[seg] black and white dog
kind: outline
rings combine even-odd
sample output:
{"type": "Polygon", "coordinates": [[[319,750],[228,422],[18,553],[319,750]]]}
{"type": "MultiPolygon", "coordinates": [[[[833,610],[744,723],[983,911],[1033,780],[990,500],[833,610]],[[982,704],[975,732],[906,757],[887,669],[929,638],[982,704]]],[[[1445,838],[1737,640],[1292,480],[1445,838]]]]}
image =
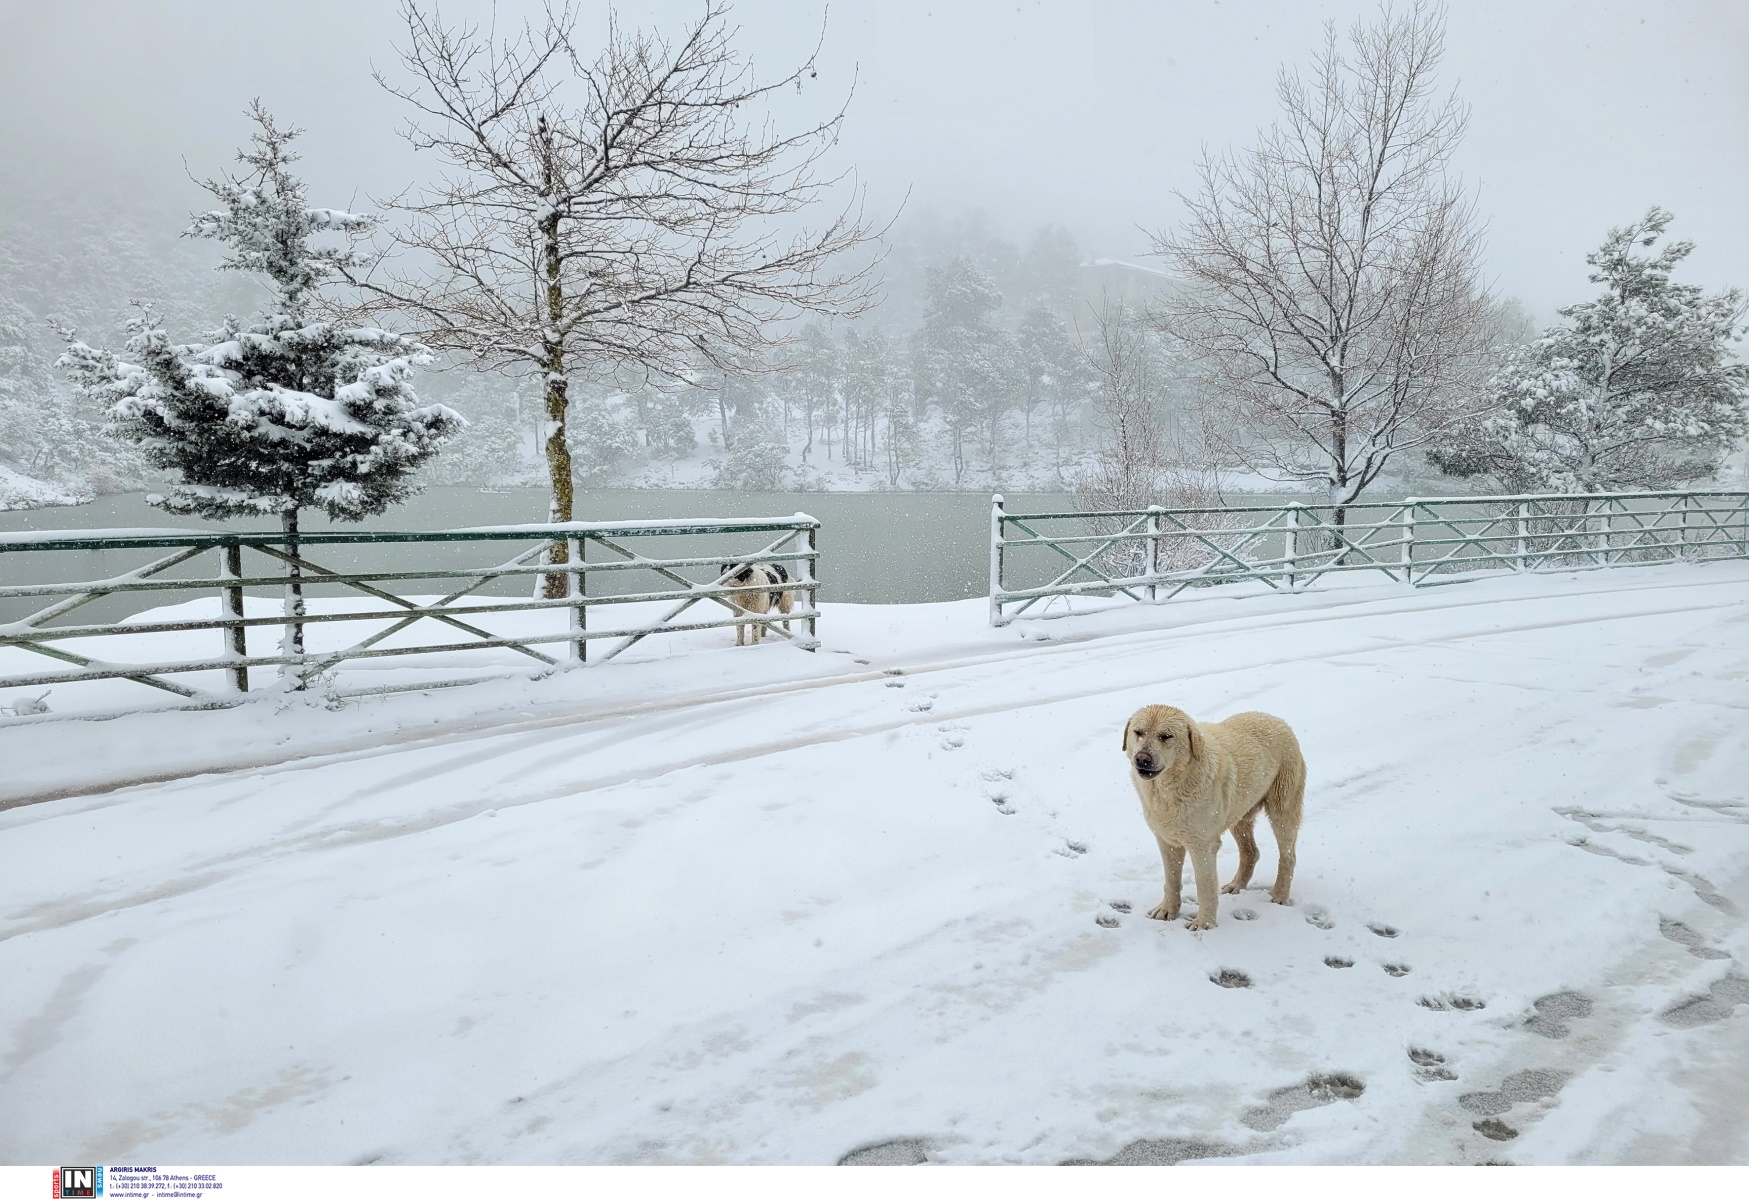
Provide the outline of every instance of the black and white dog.
{"type": "MultiPolygon", "coordinates": [[[[775,608],[785,615],[793,611],[794,593],[781,587],[791,580],[785,567],[777,563],[745,564],[723,563],[720,570],[719,584],[746,588],[728,594],[728,599],[750,613],[765,614],[775,608]]],[[[766,622],[736,624],[737,646],[746,645],[748,630],[751,625],[751,641],[756,643],[764,637],[766,622]]],[[[790,628],[789,621],[784,622],[786,633],[790,628]]]]}

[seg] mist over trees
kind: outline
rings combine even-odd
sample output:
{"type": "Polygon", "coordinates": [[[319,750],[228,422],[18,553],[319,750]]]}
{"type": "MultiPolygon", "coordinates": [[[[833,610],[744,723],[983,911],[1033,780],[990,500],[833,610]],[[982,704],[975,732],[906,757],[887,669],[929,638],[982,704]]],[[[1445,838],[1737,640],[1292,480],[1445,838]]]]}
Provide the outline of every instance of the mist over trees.
{"type": "MultiPolygon", "coordinates": [[[[1440,78],[1442,14],[1424,6],[1381,11],[1282,66],[1277,123],[1189,165],[1181,220],[1138,211],[1154,253],[1128,262],[1099,257],[1072,219],[1018,228],[999,211],[908,208],[877,233],[851,208],[826,153],[857,105],[836,93],[807,121],[764,125],[758,104],[779,87],[814,98],[812,59],[755,77],[720,4],[666,31],[581,22],[565,5],[507,39],[405,6],[404,61],[381,80],[407,104],[414,144],[430,152],[432,174],[396,197],[371,256],[346,260],[352,286],[330,302],[430,347],[418,394],[468,418],[416,472],[424,484],[545,486],[558,519],[572,517],[574,487],[1071,491],[1086,508],[1211,504],[1244,489],[1291,492],[1340,508],[1389,490],[1613,489],[1675,486],[1714,478],[1744,436],[1743,300],[1672,281],[1691,245],[1661,240],[1671,219],[1661,208],[1617,231],[1588,260],[1604,294],[1563,308],[1549,329],[1487,286],[1481,216],[1451,165],[1468,109],[1440,78]]],[[[178,237],[188,216],[137,210],[121,195],[53,198],[0,179],[0,505],[71,503],[99,492],[162,487],[162,471],[107,405],[52,371],[64,327],[99,345],[144,302],[163,329],[210,330],[218,315],[257,312],[274,292],[259,271],[223,271],[212,243],[178,237]]]]}

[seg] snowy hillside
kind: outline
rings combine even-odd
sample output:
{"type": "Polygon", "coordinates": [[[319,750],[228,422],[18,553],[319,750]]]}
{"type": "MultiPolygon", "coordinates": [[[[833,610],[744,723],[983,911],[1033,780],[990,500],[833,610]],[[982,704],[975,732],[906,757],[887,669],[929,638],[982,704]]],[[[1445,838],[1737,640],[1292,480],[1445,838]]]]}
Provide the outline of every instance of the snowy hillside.
{"type": "MultiPolygon", "coordinates": [[[[1056,1162],[1467,1163],[1743,1162],[1749,1033],[1749,747],[1749,563],[1491,580],[1418,592],[1372,584],[1291,597],[1201,599],[990,630],[980,601],[924,606],[825,605],[822,652],[721,646],[572,674],[323,708],[318,702],[0,727],[6,870],[0,873],[0,1162],[609,1163],[1056,1162]],[[1220,925],[1201,935],[1142,916],[1158,899],[1161,871],[1117,746],[1120,723],[1137,705],[1161,700],[1210,719],[1256,707],[1294,723],[1311,767],[1293,907],[1274,907],[1259,888],[1221,901],[1220,925]]],[[[1275,868],[1267,834],[1259,886],[1275,868]]]]}
{"type": "Polygon", "coordinates": [[[94,495],[90,489],[47,482],[23,474],[0,463],[0,511],[83,504],[91,500],[94,495]]]}

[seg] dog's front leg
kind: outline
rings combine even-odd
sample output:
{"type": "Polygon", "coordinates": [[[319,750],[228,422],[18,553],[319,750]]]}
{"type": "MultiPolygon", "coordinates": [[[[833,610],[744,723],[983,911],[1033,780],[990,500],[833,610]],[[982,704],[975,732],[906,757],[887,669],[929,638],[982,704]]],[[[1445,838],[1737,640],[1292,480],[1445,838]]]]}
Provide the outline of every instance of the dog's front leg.
{"type": "Polygon", "coordinates": [[[1165,879],[1162,903],[1149,912],[1149,918],[1169,921],[1177,919],[1180,911],[1182,888],[1182,871],[1185,853],[1183,846],[1173,845],[1156,839],[1163,863],[1165,879]]]}
{"type": "Polygon", "coordinates": [[[1218,909],[1219,886],[1216,871],[1216,856],[1219,844],[1218,839],[1215,843],[1197,845],[1189,849],[1194,875],[1199,909],[1196,917],[1187,924],[1190,930],[1204,930],[1215,927],[1218,909]]]}

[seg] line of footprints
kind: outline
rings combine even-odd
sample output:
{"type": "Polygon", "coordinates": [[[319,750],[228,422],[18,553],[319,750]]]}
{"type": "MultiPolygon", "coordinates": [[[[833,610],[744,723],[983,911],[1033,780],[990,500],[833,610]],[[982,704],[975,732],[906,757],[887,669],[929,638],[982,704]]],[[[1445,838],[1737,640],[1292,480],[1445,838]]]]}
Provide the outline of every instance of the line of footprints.
{"type": "MultiPolygon", "coordinates": [[[[1518,1138],[1521,1132],[1505,1119],[1517,1105],[1539,1106],[1554,1099],[1572,1076],[1569,1072],[1545,1068],[1530,1068],[1507,1074],[1495,1088],[1461,1093],[1456,1102],[1472,1119],[1471,1127],[1484,1138],[1503,1143],[1518,1138]]],[[[1248,1128],[1272,1131],[1296,1111],[1359,1097],[1365,1084],[1350,1075],[1335,1073],[1310,1076],[1305,1082],[1269,1093],[1269,1105],[1246,1113],[1241,1120],[1248,1128]]],[[[1700,993],[1674,1004],[1658,1015],[1664,1023],[1681,1028],[1713,1023],[1730,1017],[1738,1005],[1749,1006],[1749,978],[1734,969],[1700,993]]],[[[1528,1032],[1556,1042],[1570,1037],[1574,1023],[1591,1017],[1594,1007],[1591,996],[1567,989],[1534,999],[1531,1013],[1519,1025],[1528,1032]]],[[[1729,955],[1708,945],[1702,934],[1671,918],[1660,918],[1659,933],[1701,960],[1729,960],[1729,955]]],[[[1413,1045],[1407,1051],[1414,1077],[1427,1083],[1457,1080],[1443,1053],[1413,1045]]],[[[1464,993],[1447,992],[1420,996],[1416,1003],[1429,1010],[1469,1012],[1487,1008],[1484,999],[1464,993]]],[[[1212,983],[1225,988],[1250,988],[1253,979],[1236,968],[1222,968],[1208,976],[1212,983]]],[[[1133,908],[1127,900],[1108,901],[1109,912],[1096,915],[1098,925],[1114,928],[1133,908]]],[[[1305,906],[1306,922],[1327,931],[1336,925],[1328,911],[1319,905],[1305,906]]],[[[1382,923],[1368,923],[1366,929],[1382,939],[1396,939],[1401,931],[1382,923]]],[[[1412,970],[1408,964],[1387,960],[1379,965],[1391,977],[1403,977],[1412,970]]],[[[1322,958],[1331,969],[1352,969],[1355,958],[1335,954],[1322,958]]],[[[1240,907],[1229,915],[1238,921],[1255,920],[1256,913],[1240,907]]],[[[1245,1148],[1229,1148],[1216,1154],[1244,1154],[1245,1148]]],[[[1129,1162],[1121,1155],[1111,1162],[1129,1162]]]]}

